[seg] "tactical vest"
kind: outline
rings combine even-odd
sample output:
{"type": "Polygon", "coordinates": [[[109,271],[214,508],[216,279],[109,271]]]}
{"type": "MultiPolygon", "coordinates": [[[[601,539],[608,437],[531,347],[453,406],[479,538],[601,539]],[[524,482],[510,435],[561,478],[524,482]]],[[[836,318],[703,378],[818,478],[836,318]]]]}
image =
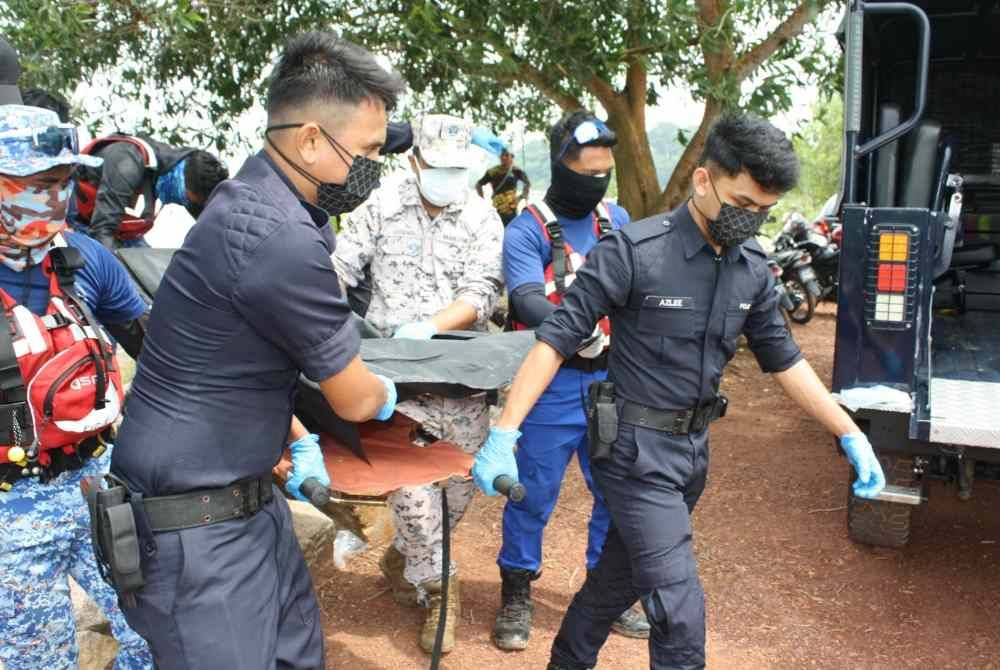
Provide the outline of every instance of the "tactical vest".
{"type": "MultiPolygon", "coordinates": [[[[574,281],[576,273],[585,261],[585,256],[575,251],[564,237],[562,230],[555,215],[543,200],[525,207],[539,225],[543,236],[551,245],[552,258],[544,273],[545,284],[544,289],[546,298],[554,304],[559,305],[566,290],[574,281]]],[[[598,239],[612,230],[611,217],[605,202],[601,202],[592,214],[595,232],[598,239]]],[[[610,320],[605,316],[598,324],[605,336],[605,347],[610,343],[610,320]]],[[[529,327],[513,318],[511,323],[513,330],[525,330],[529,327]]]]}
{"type": "Polygon", "coordinates": [[[120,416],[124,398],[120,371],[115,361],[113,344],[74,289],[74,273],[84,265],[80,251],[70,247],[57,247],[48,253],[42,265],[44,273],[50,277],[49,301],[44,315],[38,316],[12,298],[7,292],[0,290],[4,318],[0,324],[0,467],[0,490],[10,489],[11,482],[23,476],[45,476],[55,458],[61,462],[68,456],[84,458],[99,454],[104,449],[102,435],[120,416]],[[87,441],[86,454],[78,448],[87,441]]]}

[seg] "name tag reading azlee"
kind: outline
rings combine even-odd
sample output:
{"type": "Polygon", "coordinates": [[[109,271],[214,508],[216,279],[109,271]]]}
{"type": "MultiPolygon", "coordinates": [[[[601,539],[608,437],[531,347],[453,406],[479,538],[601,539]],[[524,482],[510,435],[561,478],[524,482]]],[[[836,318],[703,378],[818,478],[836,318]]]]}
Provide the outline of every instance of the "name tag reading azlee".
{"type": "Polygon", "coordinates": [[[693,299],[689,297],[653,296],[644,296],[643,308],[662,309],[671,309],[688,310],[693,309],[693,299]]]}

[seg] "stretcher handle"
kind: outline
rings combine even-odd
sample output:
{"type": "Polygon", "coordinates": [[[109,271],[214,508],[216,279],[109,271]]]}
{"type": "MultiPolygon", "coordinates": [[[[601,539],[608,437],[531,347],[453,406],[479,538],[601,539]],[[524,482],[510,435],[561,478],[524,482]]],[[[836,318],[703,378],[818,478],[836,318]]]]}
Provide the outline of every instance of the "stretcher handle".
{"type": "Polygon", "coordinates": [[[524,500],[526,493],[526,489],[524,485],[515,481],[508,475],[499,475],[494,479],[493,484],[494,489],[499,493],[505,496],[512,502],[520,502],[524,500]]]}
{"type": "Polygon", "coordinates": [[[298,489],[315,507],[322,508],[329,502],[331,497],[329,489],[325,486],[316,478],[311,477],[304,480],[298,489]]]}

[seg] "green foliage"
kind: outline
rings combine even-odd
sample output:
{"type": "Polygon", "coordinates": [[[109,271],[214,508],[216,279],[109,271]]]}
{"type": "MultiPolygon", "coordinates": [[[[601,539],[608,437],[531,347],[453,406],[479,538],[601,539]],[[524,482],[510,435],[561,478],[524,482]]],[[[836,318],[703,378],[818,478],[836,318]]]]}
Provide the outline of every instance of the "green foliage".
{"type": "MultiPolygon", "coordinates": [[[[222,145],[236,137],[235,118],[262,99],[266,73],[287,36],[306,29],[335,29],[389,58],[411,85],[414,107],[465,114],[499,129],[518,119],[537,131],[557,117],[557,108],[603,107],[619,132],[640,127],[643,104],[668,104],[663,95],[673,86],[689,90],[696,99],[712,101],[711,110],[744,107],[768,116],[789,108],[795,86],[828,73],[839,56],[820,37],[812,22],[821,10],[835,6],[835,0],[510,0],[499,2],[477,0],[97,0],[4,0],[0,5],[0,28],[24,55],[25,82],[68,94],[84,83],[98,100],[132,99],[147,112],[143,125],[166,139],[222,145]]],[[[673,155],[648,157],[645,149],[619,164],[619,174],[646,178],[662,165],[675,163],[673,155]]],[[[649,209],[656,194],[646,193],[640,207],[649,209]]]]}
{"type": "Polygon", "coordinates": [[[811,220],[818,212],[827,199],[840,188],[843,133],[843,104],[839,94],[828,97],[822,97],[813,104],[812,119],[804,124],[793,137],[793,144],[803,166],[798,187],[786,195],[773,211],[779,226],[785,215],[796,210],[811,220]]]}

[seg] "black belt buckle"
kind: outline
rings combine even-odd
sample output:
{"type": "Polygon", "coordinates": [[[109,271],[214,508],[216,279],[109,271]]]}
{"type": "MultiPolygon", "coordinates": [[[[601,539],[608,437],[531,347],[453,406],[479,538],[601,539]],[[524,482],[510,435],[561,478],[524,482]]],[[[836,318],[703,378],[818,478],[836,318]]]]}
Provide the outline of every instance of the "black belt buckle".
{"type": "Polygon", "coordinates": [[[687,411],[678,411],[675,414],[671,428],[669,432],[674,435],[684,435],[688,433],[693,419],[693,412],[687,411]]]}

